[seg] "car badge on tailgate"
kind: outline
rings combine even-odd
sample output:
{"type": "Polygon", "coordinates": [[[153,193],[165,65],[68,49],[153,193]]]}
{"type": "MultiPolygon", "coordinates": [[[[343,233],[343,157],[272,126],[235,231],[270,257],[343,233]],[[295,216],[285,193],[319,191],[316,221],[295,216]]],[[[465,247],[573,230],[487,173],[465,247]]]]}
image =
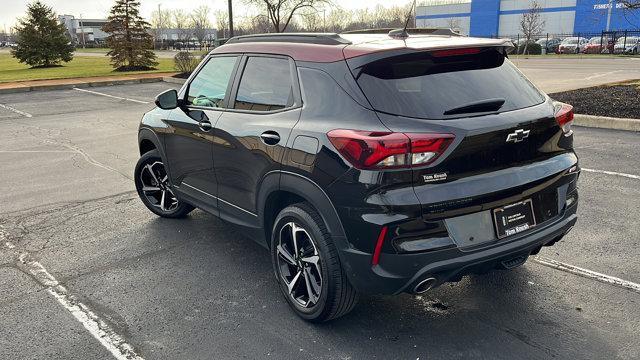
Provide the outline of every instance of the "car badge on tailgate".
{"type": "Polygon", "coordinates": [[[528,130],[518,129],[512,133],[508,134],[506,141],[507,142],[517,143],[522,141],[528,137],[530,133],[530,130],[528,130]]]}

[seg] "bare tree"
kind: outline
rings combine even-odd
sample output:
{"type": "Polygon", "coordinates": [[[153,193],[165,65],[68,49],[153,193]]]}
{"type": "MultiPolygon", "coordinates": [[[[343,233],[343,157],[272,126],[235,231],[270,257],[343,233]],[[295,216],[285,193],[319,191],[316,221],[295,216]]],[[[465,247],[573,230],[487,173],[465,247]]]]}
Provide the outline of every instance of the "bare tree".
{"type": "Polygon", "coordinates": [[[355,30],[355,28],[348,28],[353,22],[353,12],[346,10],[342,8],[333,8],[326,16],[326,21],[327,31],[340,32],[348,30],[355,30]]]}
{"type": "Polygon", "coordinates": [[[313,9],[303,11],[299,14],[300,16],[300,22],[302,27],[307,31],[313,32],[324,31],[324,22],[321,14],[313,9]]]}
{"type": "Polygon", "coordinates": [[[636,9],[640,9],[640,0],[618,0],[618,3],[623,4],[623,7],[630,10],[636,9]]]}
{"type": "Polygon", "coordinates": [[[228,17],[228,12],[225,10],[215,10],[214,13],[215,21],[219,39],[220,38],[225,38],[227,35],[228,28],[229,24],[228,17]]]}
{"type": "MultiPolygon", "coordinates": [[[[531,4],[529,9],[527,12],[523,13],[520,22],[520,27],[522,32],[524,36],[525,42],[523,54],[526,54],[528,46],[532,39],[534,35],[542,33],[545,26],[545,21],[542,17],[542,7],[538,2],[534,0],[531,4]]],[[[519,51],[516,49],[516,53],[519,51]]]]}
{"type": "Polygon", "coordinates": [[[151,23],[151,31],[156,41],[161,41],[164,29],[168,29],[173,26],[171,10],[167,9],[163,10],[159,9],[155,10],[151,13],[150,25],[151,23]]]}
{"type": "Polygon", "coordinates": [[[210,9],[207,5],[202,5],[197,8],[191,13],[191,22],[193,29],[193,34],[200,44],[202,44],[207,35],[207,30],[211,28],[211,23],[209,19],[210,15],[210,9]]]}
{"type": "Polygon", "coordinates": [[[448,19],[447,20],[447,25],[449,28],[450,29],[456,32],[460,33],[462,29],[461,28],[461,23],[459,18],[450,18],[448,19]]]}
{"type": "Polygon", "coordinates": [[[318,5],[330,4],[330,0],[245,0],[247,4],[254,5],[260,8],[266,6],[268,18],[273,28],[274,32],[284,32],[291,22],[294,15],[300,11],[313,8],[314,10],[318,5]]]}
{"type": "Polygon", "coordinates": [[[173,24],[178,33],[178,39],[183,41],[188,40],[191,36],[191,26],[189,16],[181,9],[174,9],[172,12],[172,16],[173,24]]]}

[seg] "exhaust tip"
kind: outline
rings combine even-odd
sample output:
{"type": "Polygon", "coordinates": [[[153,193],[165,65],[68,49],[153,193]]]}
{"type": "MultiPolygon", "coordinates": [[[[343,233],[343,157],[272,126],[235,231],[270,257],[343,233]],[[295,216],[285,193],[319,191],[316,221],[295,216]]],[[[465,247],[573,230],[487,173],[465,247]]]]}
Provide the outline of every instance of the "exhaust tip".
{"type": "Polygon", "coordinates": [[[435,278],[431,277],[421,281],[414,288],[414,293],[419,294],[420,294],[424,293],[433,288],[437,280],[435,278]]]}

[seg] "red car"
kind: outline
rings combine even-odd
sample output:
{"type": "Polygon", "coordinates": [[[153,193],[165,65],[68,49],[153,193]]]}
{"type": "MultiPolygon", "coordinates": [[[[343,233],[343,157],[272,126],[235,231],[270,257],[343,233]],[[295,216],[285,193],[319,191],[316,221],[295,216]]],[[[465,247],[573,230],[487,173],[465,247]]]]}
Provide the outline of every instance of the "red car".
{"type": "Polygon", "coordinates": [[[582,52],[586,54],[598,54],[602,52],[603,48],[606,48],[607,44],[607,40],[605,37],[604,39],[600,37],[593,37],[591,38],[590,38],[587,44],[583,47],[582,52]]]}

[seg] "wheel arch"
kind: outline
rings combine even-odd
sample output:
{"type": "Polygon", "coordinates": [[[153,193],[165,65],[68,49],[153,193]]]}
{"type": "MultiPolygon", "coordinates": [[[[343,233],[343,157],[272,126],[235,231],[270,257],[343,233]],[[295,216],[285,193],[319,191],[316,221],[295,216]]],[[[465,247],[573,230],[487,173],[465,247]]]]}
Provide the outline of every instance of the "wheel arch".
{"type": "Polygon", "coordinates": [[[151,130],[145,128],[139,129],[138,138],[138,143],[140,155],[142,155],[147,152],[151,150],[156,149],[160,152],[164,159],[164,153],[161,144],[160,140],[156,134],[151,130]]]}
{"type": "Polygon", "coordinates": [[[275,171],[267,174],[263,180],[258,197],[258,207],[261,226],[264,229],[267,246],[270,246],[271,233],[273,222],[280,211],[287,206],[303,201],[307,202],[316,209],[323,220],[332,236],[344,238],[345,232],[336,210],[326,192],[315,182],[303,175],[284,171],[275,171]]]}

